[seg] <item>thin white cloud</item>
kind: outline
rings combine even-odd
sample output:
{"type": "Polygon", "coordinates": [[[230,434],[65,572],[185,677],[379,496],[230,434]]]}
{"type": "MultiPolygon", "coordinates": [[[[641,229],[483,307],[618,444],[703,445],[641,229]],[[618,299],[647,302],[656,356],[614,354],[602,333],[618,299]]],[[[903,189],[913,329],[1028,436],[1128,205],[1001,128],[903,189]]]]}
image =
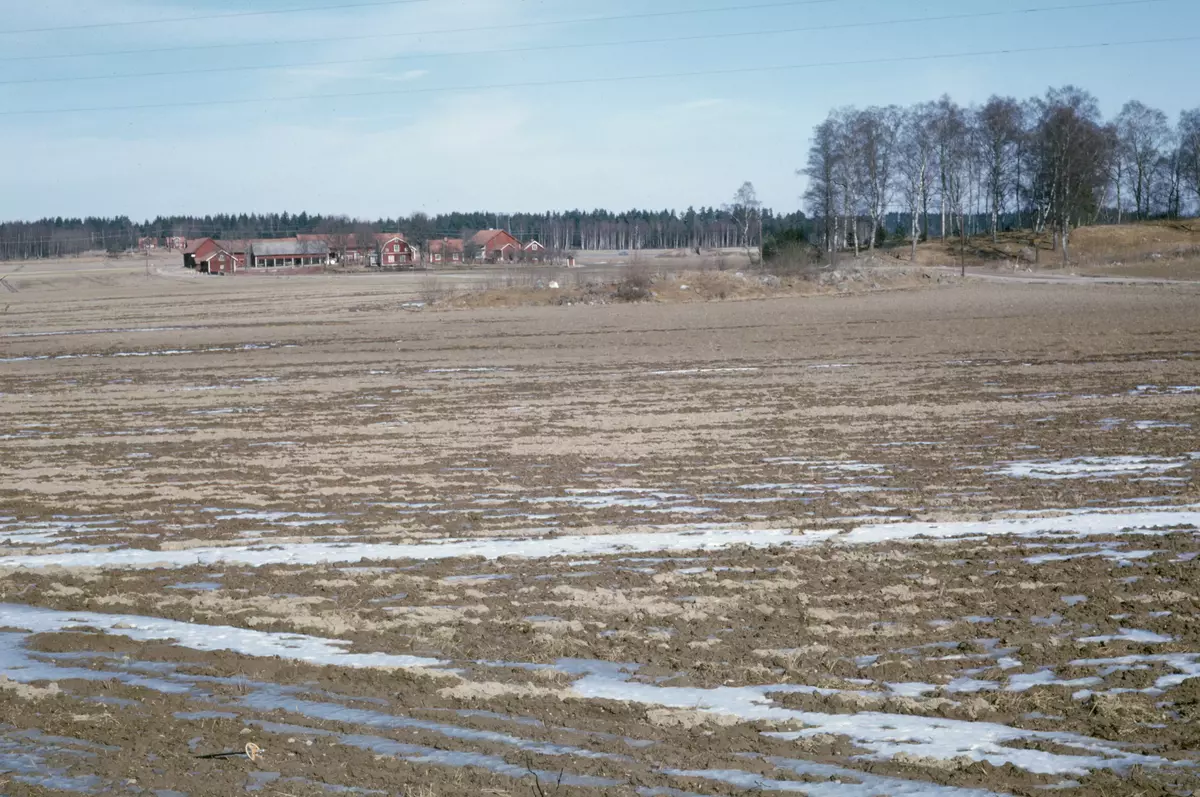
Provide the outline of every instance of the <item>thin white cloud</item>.
{"type": "Polygon", "coordinates": [[[682,110],[700,110],[713,108],[721,106],[725,104],[727,100],[720,98],[703,98],[681,103],[677,107],[682,110]]]}
{"type": "Polygon", "coordinates": [[[396,75],[379,75],[380,78],[396,82],[409,82],[420,79],[430,74],[429,70],[421,69],[408,70],[396,75]]]}

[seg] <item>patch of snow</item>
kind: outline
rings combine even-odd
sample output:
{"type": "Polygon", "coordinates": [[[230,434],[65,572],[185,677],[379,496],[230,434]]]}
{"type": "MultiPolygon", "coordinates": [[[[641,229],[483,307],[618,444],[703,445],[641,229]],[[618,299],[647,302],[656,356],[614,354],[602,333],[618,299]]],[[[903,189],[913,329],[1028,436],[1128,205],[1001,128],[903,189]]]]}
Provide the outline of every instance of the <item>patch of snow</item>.
{"type": "Polygon", "coordinates": [[[1153,550],[1121,551],[1110,548],[1104,548],[1099,550],[1070,554],[1064,554],[1048,553],[1025,558],[1023,561],[1030,564],[1040,564],[1067,561],[1081,558],[1098,557],[1121,563],[1129,563],[1133,560],[1148,558],[1161,551],[1153,550]]]}
{"type": "Polygon", "coordinates": [[[1110,658],[1079,659],[1068,662],[1068,666],[1077,667],[1092,667],[1101,668],[1103,673],[1108,674],[1148,664],[1163,664],[1177,670],[1176,674],[1161,676],[1155,682],[1155,690],[1165,690],[1176,686],[1191,678],[1200,677],[1200,653],[1177,653],[1175,654],[1133,655],[1110,658]]]}
{"type": "Polygon", "coordinates": [[[1008,462],[991,473],[1016,478],[1025,478],[1049,480],[1095,478],[1103,478],[1132,475],[1159,474],[1184,467],[1188,464],[1186,460],[1139,456],[1114,456],[1110,457],[1079,457],[1053,461],[1020,461],[1008,462]]]}
{"type": "Polygon", "coordinates": [[[762,370],[757,367],[727,367],[723,368],[701,368],[670,370],[661,370],[646,372],[650,375],[655,376],[680,375],[688,375],[718,373],[727,373],[752,372],[762,370]]]}
{"type": "Polygon", "coordinates": [[[228,626],[212,626],[143,616],[61,611],[17,604],[0,604],[0,616],[6,626],[24,629],[32,633],[54,633],[81,626],[96,628],[107,633],[140,641],[169,640],[182,647],[200,651],[229,651],[255,657],[277,657],[314,664],[364,668],[426,667],[441,664],[439,660],[414,656],[379,653],[348,653],[343,649],[352,646],[350,642],[298,634],[265,632],[228,626]]]}
{"type": "MultiPolygon", "coordinates": [[[[764,760],[781,769],[806,779],[773,779],[756,773],[738,769],[664,770],[665,774],[675,777],[701,779],[718,782],[750,793],[773,792],[795,792],[814,797],[925,797],[1003,797],[996,793],[981,789],[957,787],[872,774],[859,770],[795,759],[769,757],[764,760]]],[[[670,794],[680,794],[671,790],[670,794]]]]}
{"type": "Polygon", "coordinates": [[[1173,637],[1145,630],[1120,628],[1118,634],[1103,635],[1081,638],[1078,642],[1091,643],[1122,642],[1149,644],[1159,644],[1173,642],[1173,637]]]}
{"type": "MultiPolygon", "coordinates": [[[[792,722],[806,726],[803,730],[765,733],[771,738],[797,740],[821,734],[842,736],[870,752],[863,757],[886,762],[901,753],[947,760],[960,756],[1001,766],[1007,763],[1038,774],[1084,774],[1093,769],[1122,770],[1132,766],[1168,766],[1171,762],[1160,757],[1129,752],[1117,743],[1070,733],[1023,730],[1000,724],[871,712],[848,714],[829,714],[784,708],[768,697],[771,692],[808,691],[812,689],[793,685],[714,688],[670,687],[634,682],[611,673],[591,673],[572,684],[571,693],[586,699],[603,699],[683,709],[736,717],[743,721],[792,722]],[[1044,741],[1081,751],[1078,755],[1012,747],[1011,743],[1044,741]]],[[[814,785],[803,783],[805,791],[814,785]]]]}
{"type": "Polygon", "coordinates": [[[1185,423],[1179,423],[1151,420],[1136,421],[1131,424],[1134,428],[1144,431],[1159,429],[1172,429],[1191,428],[1191,424],[1185,423]]]}
{"type": "MultiPolygon", "coordinates": [[[[778,545],[804,547],[830,542],[852,545],[928,539],[942,540],[994,536],[1094,535],[1099,534],[1159,534],[1178,527],[1200,528],[1200,511],[1193,505],[1176,508],[1129,512],[1106,510],[1081,511],[1054,517],[1023,517],[961,522],[892,522],[863,525],[843,534],[831,529],[795,533],[785,529],[752,529],[700,523],[666,528],[659,531],[554,537],[449,539],[424,543],[301,543],[266,546],[237,546],[164,551],[137,549],[0,557],[0,566],[15,567],[181,567],[198,564],[234,563],[243,565],[344,563],[398,559],[433,560],[477,556],[492,560],[508,556],[527,559],[677,551],[719,550],[740,544],[758,548],[778,545]]],[[[332,521],[304,520],[289,522],[299,525],[332,521]]],[[[248,516],[239,512],[229,519],[248,516]]]]}

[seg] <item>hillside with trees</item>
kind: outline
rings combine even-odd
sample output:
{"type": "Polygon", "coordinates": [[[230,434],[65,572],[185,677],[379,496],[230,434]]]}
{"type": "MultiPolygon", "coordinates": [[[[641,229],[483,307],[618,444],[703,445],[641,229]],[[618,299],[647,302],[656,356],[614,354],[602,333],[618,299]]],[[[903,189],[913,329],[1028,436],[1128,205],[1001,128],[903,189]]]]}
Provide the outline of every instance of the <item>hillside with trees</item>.
{"type": "Polygon", "coordinates": [[[811,240],[826,252],[871,250],[884,241],[905,241],[915,260],[918,241],[987,235],[996,242],[1002,233],[1022,230],[1050,236],[1064,260],[1069,259],[1072,231],[1081,227],[1137,220],[1181,218],[1200,209],[1200,109],[1185,111],[1173,124],[1163,112],[1136,101],[1127,102],[1115,118],[1104,120],[1094,95],[1068,85],[1027,100],[994,96],[980,107],[962,107],[948,96],[911,107],[844,108],[833,111],[814,131],[805,166],[798,172],[809,180],[803,199],[812,219],[811,240]]]}

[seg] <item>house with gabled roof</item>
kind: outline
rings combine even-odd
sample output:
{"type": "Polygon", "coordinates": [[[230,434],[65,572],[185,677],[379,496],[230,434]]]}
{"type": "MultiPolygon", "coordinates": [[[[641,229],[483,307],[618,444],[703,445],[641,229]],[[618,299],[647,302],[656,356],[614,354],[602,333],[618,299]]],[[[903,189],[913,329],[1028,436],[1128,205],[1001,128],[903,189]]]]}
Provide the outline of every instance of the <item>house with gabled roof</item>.
{"type": "Polygon", "coordinates": [[[351,264],[393,268],[415,264],[418,252],[408,242],[404,234],[398,233],[326,233],[297,235],[297,239],[306,242],[321,242],[328,248],[330,264],[351,264]]]}
{"type": "Polygon", "coordinates": [[[481,230],[469,239],[468,245],[476,259],[491,263],[517,260],[522,250],[522,244],[507,231],[498,229],[481,230]]]}
{"type": "Polygon", "coordinates": [[[463,239],[442,238],[428,241],[426,247],[430,263],[434,264],[455,263],[462,263],[464,259],[465,243],[463,239]]]}
{"type": "Polygon", "coordinates": [[[546,247],[534,238],[522,245],[522,258],[526,260],[540,262],[546,257],[546,247]]]}
{"type": "Polygon", "coordinates": [[[215,274],[233,274],[245,268],[246,260],[245,252],[231,243],[210,238],[193,240],[184,251],[184,265],[200,273],[215,274]]]}

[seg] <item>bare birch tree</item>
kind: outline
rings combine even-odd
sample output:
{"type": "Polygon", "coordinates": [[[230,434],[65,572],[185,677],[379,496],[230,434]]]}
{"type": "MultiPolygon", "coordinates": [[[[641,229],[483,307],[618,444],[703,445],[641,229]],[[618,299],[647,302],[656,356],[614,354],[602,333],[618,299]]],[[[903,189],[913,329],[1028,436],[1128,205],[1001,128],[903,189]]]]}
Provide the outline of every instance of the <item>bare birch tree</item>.
{"type": "Polygon", "coordinates": [[[761,259],[761,203],[751,182],[747,181],[738,189],[728,210],[733,221],[737,228],[741,243],[751,264],[757,261],[751,250],[758,251],[758,259],[761,259]]]}
{"type": "Polygon", "coordinates": [[[815,128],[807,158],[805,168],[797,171],[808,178],[809,184],[804,196],[804,201],[818,226],[818,233],[832,265],[836,262],[839,207],[840,203],[836,176],[838,172],[841,153],[839,146],[839,126],[837,120],[831,116],[815,128]]]}
{"type": "Polygon", "coordinates": [[[962,210],[962,172],[967,151],[967,125],[964,110],[945,95],[934,104],[934,138],[936,146],[941,217],[940,237],[944,240],[947,234],[947,220],[953,225],[954,215],[962,210]]]}
{"type": "Polygon", "coordinates": [[[898,157],[901,191],[910,219],[911,259],[915,262],[918,242],[928,235],[928,207],[931,170],[935,153],[935,146],[932,129],[932,116],[928,105],[919,105],[906,112],[901,125],[898,146],[898,157]]]}
{"type": "Polygon", "coordinates": [[[878,231],[882,225],[882,220],[890,205],[895,182],[896,149],[903,116],[899,108],[890,106],[886,107],[873,107],[853,114],[849,134],[853,140],[853,153],[862,165],[861,184],[871,224],[869,250],[874,250],[878,231]]]}
{"type": "Polygon", "coordinates": [[[1013,181],[1013,174],[1018,152],[1018,143],[1022,133],[1022,111],[1019,103],[1013,98],[992,96],[976,115],[977,135],[985,168],[984,178],[990,214],[990,230],[994,244],[998,239],[1000,216],[1004,211],[1013,181]]]}
{"type": "Polygon", "coordinates": [[[1167,117],[1162,111],[1149,107],[1138,101],[1130,101],[1124,106],[1116,120],[1117,134],[1120,147],[1118,154],[1128,166],[1128,178],[1135,202],[1135,211],[1140,219],[1150,216],[1150,205],[1157,168],[1163,155],[1163,149],[1170,132],[1167,117]]]}
{"type": "Polygon", "coordinates": [[[1041,111],[1036,132],[1037,164],[1037,192],[1044,202],[1048,221],[1052,222],[1061,247],[1064,263],[1070,260],[1069,242],[1071,229],[1091,214],[1102,197],[1107,174],[1110,141],[1101,124],[1097,101],[1092,95],[1073,86],[1050,90],[1040,102],[1041,111]]]}

